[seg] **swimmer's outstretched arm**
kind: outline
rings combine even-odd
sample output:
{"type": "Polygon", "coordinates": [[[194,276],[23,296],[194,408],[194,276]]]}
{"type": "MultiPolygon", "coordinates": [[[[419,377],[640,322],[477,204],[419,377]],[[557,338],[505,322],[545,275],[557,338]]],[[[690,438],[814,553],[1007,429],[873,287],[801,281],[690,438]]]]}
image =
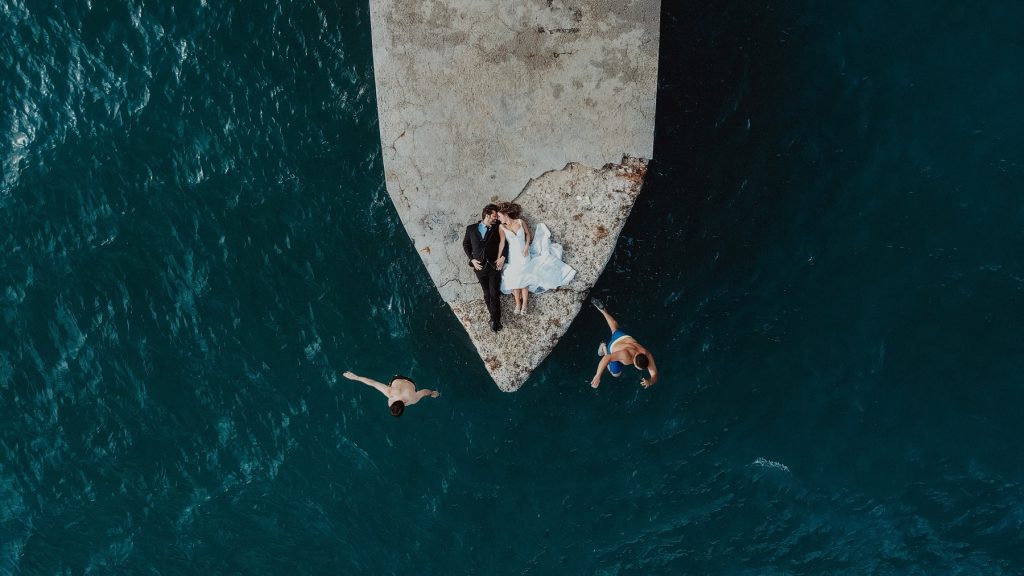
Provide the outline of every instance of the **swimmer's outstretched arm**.
{"type": "Polygon", "coordinates": [[[643,387],[647,388],[655,384],[658,379],[657,367],[653,355],[647,352],[649,363],[647,368],[650,374],[650,378],[644,378],[640,381],[643,387]]]}
{"type": "Polygon", "coordinates": [[[341,375],[350,380],[358,381],[375,388],[376,389],[386,396],[388,396],[388,386],[375,380],[357,375],[350,371],[346,371],[341,375]]]}
{"type": "Polygon", "coordinates": [[[606,369],[611,360],[611,354],[607,354],[603,356],[598,365],[596,374],[591,382],[591,387],[595,389],[599,387],[600,382],[603,371],[606,369]]]}
{"type": "Polygon", "coordinates": [[[417,390],[414,397],[412,401],[408,402],[407,405],[415,404],[424,397],[429,396],[433,398],[436,398],[440,396],[439,392],[427,389],[423,389],[421,390],[417,390]]]}

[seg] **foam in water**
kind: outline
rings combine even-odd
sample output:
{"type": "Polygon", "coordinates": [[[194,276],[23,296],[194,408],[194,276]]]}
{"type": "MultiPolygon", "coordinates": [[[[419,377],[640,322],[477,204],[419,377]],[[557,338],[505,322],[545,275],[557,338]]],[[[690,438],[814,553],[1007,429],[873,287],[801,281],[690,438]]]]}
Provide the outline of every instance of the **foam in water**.
{"type": "Polygon", "coordinates": [[[780,470],[787,473],[790,473],[790,469],[785,464],[775,461],[763,458],[764,457],[759,457],[753,461],[751,465],[769,469],[773,469],[780,470]]]}

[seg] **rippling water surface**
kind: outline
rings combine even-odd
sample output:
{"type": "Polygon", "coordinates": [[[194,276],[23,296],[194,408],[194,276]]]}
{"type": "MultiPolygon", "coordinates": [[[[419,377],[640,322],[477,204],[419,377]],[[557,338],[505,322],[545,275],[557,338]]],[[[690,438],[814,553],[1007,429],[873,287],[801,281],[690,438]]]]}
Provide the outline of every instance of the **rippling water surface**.
{"type": "Polygon", "coordinates": [[[364,2],[0,2],[0,574],[385,574],[389,573],[670,574],[1017,574],[1024,571],[1024,466],[1020,451],[1024,320],[1024,145],[1022,11],[1020,3],[961,4],[909,2],[664,3],[656,156],[647,185],[598,289],[629,330],[655,351],[664,380],[647,392],[629,378],[588,389],[603,322],[586,311],[522,392],[504,396],[490,383],[464,334],[429,282],[384,192],[376,119],[367,7],[364,2]],[[380,378],[404,371],[444,394],[393,420],[373,390],[337,377],[346,368],[380,378]]]}

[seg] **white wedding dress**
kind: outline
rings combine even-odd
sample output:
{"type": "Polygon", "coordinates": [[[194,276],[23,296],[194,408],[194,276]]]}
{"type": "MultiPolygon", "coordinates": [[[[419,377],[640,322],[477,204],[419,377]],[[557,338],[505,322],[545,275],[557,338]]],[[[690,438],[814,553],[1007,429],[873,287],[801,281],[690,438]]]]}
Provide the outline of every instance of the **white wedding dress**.
{"type": "Polygon", "coordinates": [[[543,222],[537,226],[533,240],[527,255],[522,255],[525,244],[525,227],[520,227],[519,231],[514,233],[509,228],[502,225],[508,250],[507,261],[502,274],[501,291],[509,295],[513,289],[526,288],[532,293],[539,293],[566,285],[574,278],[576,271],[562,261],[562,246],[551,241],[551,232],[543,222]]]}

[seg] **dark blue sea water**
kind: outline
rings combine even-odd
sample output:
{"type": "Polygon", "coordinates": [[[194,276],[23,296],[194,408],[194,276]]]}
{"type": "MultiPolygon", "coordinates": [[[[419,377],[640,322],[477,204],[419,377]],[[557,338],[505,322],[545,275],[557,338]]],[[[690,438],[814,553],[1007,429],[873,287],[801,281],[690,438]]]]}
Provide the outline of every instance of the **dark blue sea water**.
{"type": "Polygon", "coordinates": [[[656,148],[649,179],[596,292],[658,359],[663,381],[646,392],[629,379],[588,388],[604,323],[587,310],[528,384],[514,396],[497,392],[454,318],[436,294],[393,210],[382,180],[366,2],[265,1],[59,2],[0,0],[0,574],[1019,574],[1024,572],[1024,381],[1024,37],[1020,2],[664,2],[656,148]],[[373,390],[337,377],[346,368],[382,379],[401,371],[444,393],[394,420],[373,390]]]}

